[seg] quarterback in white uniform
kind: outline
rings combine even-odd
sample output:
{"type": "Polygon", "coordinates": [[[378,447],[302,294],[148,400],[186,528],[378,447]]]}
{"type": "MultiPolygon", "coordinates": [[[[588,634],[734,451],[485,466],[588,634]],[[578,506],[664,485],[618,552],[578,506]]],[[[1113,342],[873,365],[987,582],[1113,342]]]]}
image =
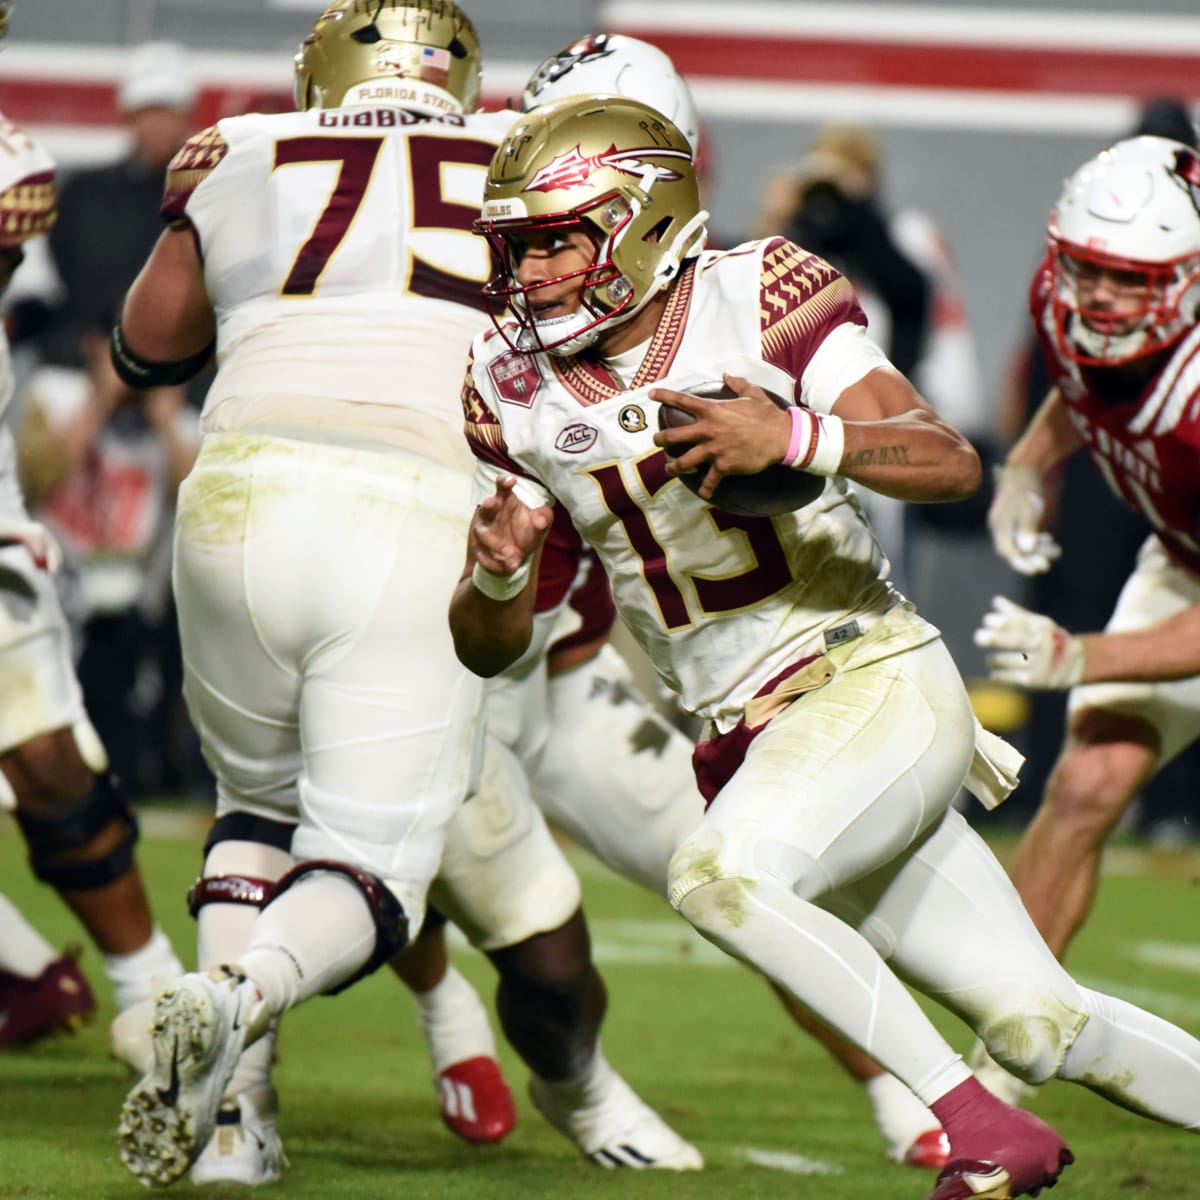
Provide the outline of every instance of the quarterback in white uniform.
{"type": "Polygon", "coordinates": [[[958,672],[937,634],[887,582],[887,566],[845,480],[911,501],[959,499],[979,485],[978,457],[866,340],[853,290],[829,265],[779,238],[703,254],[704,228],[687,141],[658,114],[630,100],[595,96],[540,107],[516,125],[492,161],[481,223],[502,265],[488,290],[514,314],[475,342],[463,399],[467,430],[479,461],[468,562],[450,611],[459,657],[484,676],[504,670],[529,643],[535,599],[530,581],[558,503],[606,566],[620,614],[665,681],[710,728],[693,759],[708,813],[671,860],[670,900],[703,935],[759,969],[906,1083],[943,1123],[953,1154],[930,1200],[1022,1195],[1055,1181],[1072,1155],[1048,1125],[991,1097],[937,1032],[886,963],[976,1027],[996,1056],[1029,1079],[1069,1078],[1161,1120],[1194,1128],[1200,1118],[1200,1042],[1156,1017],[1078,986],[1046,950],[998,862],[949,803],[962,783],[993,804],[1013,786],[1011,753],[977,728],[958,672]],[[725,475],[751,475],[781,463],[825,480],[816,498],[797,512],[746,518],[706,504],[725,475]],[[680,388],[715,378],[738,392],[727,404],[696,398],[680,388]],[[663,403],[685,411],[693,425],[655,433],[663,403]],[[702,472],[697,496],[677,478],[692,469],[702,472]],[[796,401],[781,412],[764,388],[796,401]],[[661,447],[695,443],[670,462],[661,447]]]}
{"type": "Polygon", "coordinates": [[[169,225],[128,296],[111,350],[125,381],[142,386],[185,380],[216,354],[217,372],[201,417],[203,441],[197,465],[180,490],[173,562],[188,707],[219,785],[217,815],[191,902],[199,921],[201,968],[158,996],[152,1065],[125,1102],[119,1135],[124,1163],[146,1183],[170,1183],[191,1168],[192,1180],[262,1183],[277,1177],[282,1157],[269,1078],[271,1031],[278,1015],[311,995],[338,990],[399,952],[423,924],[427,890],[440,868],[439,905],[489,951],[501,972],[500,1015],[510,1039],[534,1071],[531,1093],[546,1117],[585,1154],[605,1164],[694,1169],[701,1157],[638,1099],[597,1050],[605,989],[590,959],[577,882],[525,792],[505,792],[503,772],[486,762],[481,795],[462,806],[478,775],[483,684],[456,661],[445,619],[471,511],[471,462],[455,397],[471,337],[486,323],[480,289],[491,267],[487,247],[470,234],[489,162],[514,114],[476,114],[481,58],[472,24],[449,0],[338,0],[317,21],[295,60],[298,113],[231,117],[190,139],[169,167],[163,214],[169,225]],[[540,875],[516,875],[504,851],[526,831],[543,849],[540,875]],[[483,878],[454,879],[460,843],[489,863],[483,878]],[[226,1131],[258,1153],[225,1154],[226,1131]],[[543,965],[556,934],[564,954],[543,965]]]}
{"type": "MultiPolygon", "coordinates": [[[[154,925],[134,856],[137,822],[108,767],[105,751],[87,716],[74,670],[70,636],[51,576],[59,552],[51,536],[27,515],[18,480],[16,444],[7,419],[15,385],[7,338],[0,329],[0,616],[0,808],[12,811],[28,845],[31,865],[38,878],[54,887],[86,929],[102,955],[118,1010],[127,1010],[152,994],[157,982],[183,969],[164,934],[154,925]]],[[[53,161],[27,134],[0,116],[0,291],[21,260],[23,243],[51,228],[57,210],[53,161]]],[[[6,35],[10,4],[0,4],[0,39],[6,35]]],[[[36,976],[51,964],[29,960],[25,966],[36,976]]],[[[0,992],[0,1012],[20,1000],[0,992]]],[[[14,1030],[21,1016],[11,1011],[5,1024],[14,1030]]],[[[10,978],[24,974],[10,961],[10,978]]],[[[75,972],[74,966],[58,959],[60,969],[75,972]]],[[[55,1005],[62,997],[45,997],[43,1002],[55,1005]]]]}

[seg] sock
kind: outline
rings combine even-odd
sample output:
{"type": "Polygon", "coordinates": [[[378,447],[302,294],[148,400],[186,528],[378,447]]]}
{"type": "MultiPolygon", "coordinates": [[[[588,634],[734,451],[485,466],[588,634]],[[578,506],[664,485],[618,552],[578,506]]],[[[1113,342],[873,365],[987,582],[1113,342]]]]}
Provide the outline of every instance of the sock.
{"type": "Polygon", "coordinates": [[[163,931],[156,924],[147,943],[136,951],[126,954],[103,955],[104,967],[112,986],[116,1008],[120,1012],[141,1001],[153,998],[164,983],[185,973],[185,969],[163,931]]]}
{"type": "Polygon", "coordinates": [[[0,970],[31,980],[37,979],[59,955],[46,939],[32,927],[19,911],[4,895],[0,894],[0,970]]]}
{"type": "Polygon", "coordinates": [[[239,957],[237,966],[260,988],[270,1013],[278,1015],[307,998],[328,991],[351,978],[370,958],[376,942],[376,923],[362,892],[351,880],[332,872],[315,872],[299,879],[297,883],[263,909],[254,922],[248,949],[239,957]]]}
{"type": "MultiPolygon", "coordinates": [[[[253,906],[242,904],[210,903],[201,907],[197,914],[198,963],[201,969],[222,963],[239,961],[249,943],[252,929],[260,911],[253,906]]],[[[203,870],[206,879],[232,875],[276,881],[292,867],[294,861],[287,852],[265,844],[238,840],[228,840],[216,844],[206,857],[203,870]]]]}
{"type": "Polygon", "coordinates": [[[883,1073],[865,1081],[864,1086],[872,1106],[877,1126],[887,1142],[893,1159],[900,1161],[919,1136],[938,1127],[937,1117],[901,1081],[891,1074],[883,1073]]]}
{"type": "Polygon", "coordinates": [[[423,993],[414,993],[418,1017],[427,1042],[436,1075],[451,1065],[477,1056],[496,1057],[496,1048],[486,1009],[472,985],[451,964],[442,980],[434,987],[423,993]]]}
{"type": "Polygon", "coordinates": [[[588,1065],[579,1075],[564,1081],[549,1081],[539,1077],[539,1085],[543,1092],[556,1101],[559,1107],[574,1110],[594,1106],[603,1100],[617,1077],[598,1048],[588,1065]]]}

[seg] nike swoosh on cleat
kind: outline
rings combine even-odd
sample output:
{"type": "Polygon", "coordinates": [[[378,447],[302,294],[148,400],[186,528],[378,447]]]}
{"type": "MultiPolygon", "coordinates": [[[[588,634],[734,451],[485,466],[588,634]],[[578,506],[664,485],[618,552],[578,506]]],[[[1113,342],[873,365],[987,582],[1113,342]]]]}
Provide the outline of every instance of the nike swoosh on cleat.
{"type": "Polygon", "coordinates": [[[172,1053],[169,1085],[166,1089],[160,1088],[156,1089],[156,1093],[159,1100],[165,1107],[173,1108],[178,1100],[180,1085],[178,1066],[178,1040],[177,1038],[172,1053]]]}

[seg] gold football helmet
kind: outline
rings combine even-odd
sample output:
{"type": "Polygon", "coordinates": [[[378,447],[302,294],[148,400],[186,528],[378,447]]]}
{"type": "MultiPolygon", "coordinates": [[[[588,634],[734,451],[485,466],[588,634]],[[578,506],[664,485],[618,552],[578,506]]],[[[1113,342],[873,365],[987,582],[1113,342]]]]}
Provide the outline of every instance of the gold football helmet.
{"type": "Polygon", "coordinates": [[[482,214],[474,229],[488,238],[500,267],[483,291],[500,306],[508,304],[520,327],[514,346],[521,350],[573,354],[591,344],[602,331],[627,322],[678,275],[684,261],[703,250],[707,213],[700,209],[691,148],[678,128],[654,109],[624,96],[570,96],[542,106],[520,118],[496,152],[489,169],[482,214]],[[523,287],[517,280],[521,235],[552,228],[585,229],[597,247],[590,267],[523,287]],[[585,277],[580,308],[570,316],[538,321],[527,301],[528,294],[576,276],[585,277]]]}
{"type": "Polygon", "coordinates": [[[11,0],[0,0],[0,42],[6,38],[9,31],[9,22],[13,5],[11,0]]]}
{"type": "Polygon", "coordinates": [[[349,105],[379,104],[437,112],[473,112],[478,106],[482,68],[479,40],[472,22],[452,0],[338,0],[324,11],[294,58],[296,106],[301,110],[349,105]]]}

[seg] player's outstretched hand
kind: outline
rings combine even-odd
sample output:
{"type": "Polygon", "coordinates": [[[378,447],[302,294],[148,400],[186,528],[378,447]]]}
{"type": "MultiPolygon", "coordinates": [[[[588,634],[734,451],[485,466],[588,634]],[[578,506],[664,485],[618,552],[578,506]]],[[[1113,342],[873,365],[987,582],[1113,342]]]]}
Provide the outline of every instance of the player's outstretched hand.
{"type": "Polygon", "coordinates": [[[1082,640],[1066,631],[1049,617],[1026,609],[1003,597],[997,596],[974,636],[975,644],[988,650],[987,663],[992,679],[1036,690],[1057,690],[1068,689],[1083,681],[1086,664],[1086,654],[1082,640]]]}
{"type": "Polygon", "coordinates": [[[987,522],[996,552],[1015,570],[1025,576],[1047,572],[1061,553],[1061,549],[1052,535],[1041,528],[1046,506],[1040,477],[1034,468],[1018,465],[1005,465],[996,468],[994,496],[987,515],[987,522]]]}
{"type": "Polygon", "coordinates": [[[787,451],[791,432],[790,418],[764,390],[735,375],[727,373],[723,376],[726,386],[737,394],[734,399],[711,400],[660,386],[648,392],[651,399],[681,410],[694,418],[693,423],[660,430],[654,437],[655,443],[664,448],[676,443],[689,443],[692,447],[675,458],[668,457],[667,473],[676,476],[707,467],[707,473],[698,490],[701,499],[710,500],[724,476],[734,474],[755,474],[782,460],[787,451]]]}
{"type": "Polygon", "coordinates": [[[55,537],[40,523],[20,518],[0,517],[0,546],[17,544],[25,546],[38,568],[53,574],[59,570],[62,562],[62,551],[55,537]]]}
{"type": "Polygon", "coordinates": [[[553,512],[548,506],[529,507],[515,495],[516,478],[506,474],[497,480],[495,493],[482,501],[475,513],[469,536],[469,551],[474,561],[486,571],[502,575],[514,573],[540,548],[552,524],[553,512]]]}

